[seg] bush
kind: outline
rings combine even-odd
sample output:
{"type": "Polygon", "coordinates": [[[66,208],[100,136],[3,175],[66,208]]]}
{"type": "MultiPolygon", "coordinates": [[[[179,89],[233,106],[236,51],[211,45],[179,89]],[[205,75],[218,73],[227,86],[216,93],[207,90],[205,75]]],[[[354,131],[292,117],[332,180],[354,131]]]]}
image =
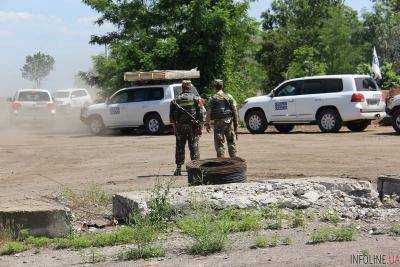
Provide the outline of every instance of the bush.
{"type": "Polygon", "coordinates": [[[340,217],[338,213],[335,210],[331,209],[327,209],[325,210],[324,210],[320,218],[322,222],[330,222],[336,225],[340,221],[340,217]]]}
{"type": "Polygon", "coordinates": [[[193,245],[191,246],[189,250],[191,254],[195,254],[195,255],[199,254],[204,255],[210,254],[223,251],[225,249],[227,241],[227,234],[217,227],[213,227],[215,228],[210,228],[209,231],[205,232],[204,233],[200,235],[195,237],[195,241],[193,245]]]}
{"type": "Polygon", "coordinates": [[[304,227],[306,223],[306,218],[303,211],[299,210],[295,210],[292,215],[292,219],[291,226],[293,228],[304,227]]]}
{"type": "Polygon", "coordinates": [[[268,245],[268,240],[266,236],[257,236],[254,242],[254,246],[253,244],[252,248],[266,248],[268,245]]]}
{"type": "Polygon", "coordinates": [[[130,260],[147,259],[157,257],[163,257],[165,256],[165,252],[164,248],[160,247],[153,247],[148,245],[138,248],[132,249],[128,251],[120,253],[118,257],[121,260],[129,261],[130,260]]]}
{"type": "Polygon", "coordinates": [[[20,242],[9,242],[5,244],[3,248],[0,252],[0,255],[10,255],[18,253],[20,253],[27,250],[28,248],[27,246],[20,242]]]}
{"type": "Polygon", "coordinates": [[[353,228],[343,227],[345,228],[322,228],[315,231],[311,234],[311,239],[310,243],[314,244],[318,243],[329,242],[339,242],[350,241],[354,240],[356,234],[356,230],[353,228]]]}

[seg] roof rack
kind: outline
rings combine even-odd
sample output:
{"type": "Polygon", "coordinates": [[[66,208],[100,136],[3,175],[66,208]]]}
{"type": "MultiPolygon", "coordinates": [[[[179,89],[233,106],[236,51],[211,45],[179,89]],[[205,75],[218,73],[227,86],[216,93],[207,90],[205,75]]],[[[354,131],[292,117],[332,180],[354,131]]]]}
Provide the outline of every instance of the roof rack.
{"type": "Polygon", "coordinates": [[[188,71],[186,70],[158,70],[147,72],[126,72],[124,75],[124,80],[133,82],[156,81],[174,80],[195,79],[200,78],[200,73],[197,69],[193,69],[188,71]]]}

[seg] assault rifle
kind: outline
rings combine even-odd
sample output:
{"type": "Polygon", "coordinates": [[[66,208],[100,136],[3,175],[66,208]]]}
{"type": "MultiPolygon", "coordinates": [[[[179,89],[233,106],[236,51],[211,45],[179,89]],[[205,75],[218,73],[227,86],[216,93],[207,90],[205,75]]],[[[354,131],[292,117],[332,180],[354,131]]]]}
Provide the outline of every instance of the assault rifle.
{"type": "Polygon", "coordinates": [[[199,134],[201,134],[201,129],[202,127],[200,122],[190,113],[182,107],[174,100],[171,103],[181,112],[185,114],[190,118],[190,123],[191,121],[192,125],[198,129],[199,134]]]}

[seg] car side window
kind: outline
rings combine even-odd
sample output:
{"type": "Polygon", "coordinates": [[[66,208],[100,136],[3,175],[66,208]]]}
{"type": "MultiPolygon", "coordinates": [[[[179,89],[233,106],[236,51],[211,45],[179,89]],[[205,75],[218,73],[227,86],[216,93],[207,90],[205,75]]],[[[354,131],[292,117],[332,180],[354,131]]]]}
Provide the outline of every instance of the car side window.
{"type": "Polygon", "coordinates": [[[277,90],[275,94],[275,97],[292,96],[299,95],[301,91],[301,83],[296,81],[297,82],[290,82],[283,85],[279,88],[277,90]]]}
{"type": "Polygon", "coordinates": [[[356,85],[357,91],[377,91],[378,89],[378,87],[375,81],[371,78],[355,78],[356,85]]]}
{"type": "Polygon", "coordinates": [[[149,101],[153,101],[162,100],[164,97],[164,89],[162,88],[147,88],[146,93],[147,91],[147,96],[146,100],[149,101]]]}
{"type": "Polygon", "coordinates": [[[342,79],[314,79],[310,80],[305,80],[304,83],[302,93],[303,95],[314,94],[334,93],[343,91],[343,84],[342,79]]]}
{"type": "Polygon", "coordinates": [[[110,99],[110,104],[128,103],[128,91],[126,90],[119,92],[110,99]]]}

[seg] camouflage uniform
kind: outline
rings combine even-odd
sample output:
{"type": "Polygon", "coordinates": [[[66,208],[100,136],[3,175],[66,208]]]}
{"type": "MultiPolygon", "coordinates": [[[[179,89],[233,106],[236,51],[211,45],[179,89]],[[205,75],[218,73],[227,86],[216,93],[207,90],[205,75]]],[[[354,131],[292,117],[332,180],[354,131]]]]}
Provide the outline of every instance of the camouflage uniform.
{"type": "Polygon", "coordinates": [[[204,113],[199,101],[200,99],[190,92],[182,92],[174,101],[181,107],[193,116],[200,124],[200,128],[193,124],[192,119],[175,105],[171,102],[170,111],[170,121],[175,124],[176,145],[176,149],[175,156],[177,168],[176,175],[180,175],[180,167],[184,164],[185,160],[185,147],[187,141],[189,147],[191,160],[195,160],[200,158],[200,155],[198,146],[200,135],[201,130],[201,126],[204,121],[204,113]]]}
{"type": "MultiPolygon", "coordinates": [[[[238,115],[237,111],[236,102],[231,95],[220,90],[215,95],[210,98],[210,107],[207,114],[207,118],[206,125],[213,121],[214,131],[214,143],[216,152],[218,157],[225,157],[225,148],[224,144],[226,140],[230,157],[236,157],[237,152],[236,145],[236,139],[235,139],[238,126],[238,115]]],[[[222,86],[222,81],[216,79],[215,84],[222,86]]]]}

